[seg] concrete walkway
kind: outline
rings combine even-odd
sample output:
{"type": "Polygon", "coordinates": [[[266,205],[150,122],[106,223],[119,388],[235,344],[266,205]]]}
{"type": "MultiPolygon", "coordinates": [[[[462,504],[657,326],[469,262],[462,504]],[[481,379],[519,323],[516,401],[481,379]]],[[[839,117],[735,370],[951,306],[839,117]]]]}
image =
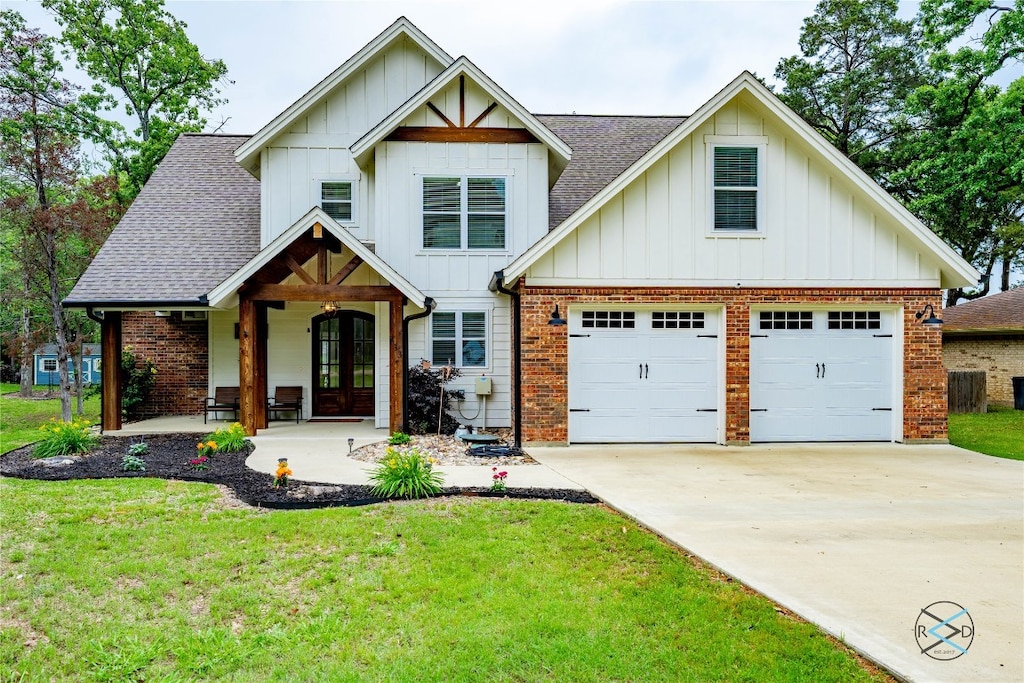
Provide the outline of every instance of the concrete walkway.
{"type": "Polygon", "coordinates": [[[901,677],[915,681],[1024,681],[1024,463],[980,455],[951,446],[861,445],[814,445],[739,448],[683,446],[528,448],[533,457],[647,527],[821,627],[901,677]],[[975,636],[966,653],[951,661],[938,661],[920,652],[914,630],[922,609],[940,600],[965,606],[974,622],[975,636]]]}
{"type": "MultiPolygon", "coordinates": [[[[277,458],[286,457],[296,479],[334,484],[368,484],[372,464],[347,457],[349,452],[348,439],[353,438],[353,450],[369,444],[386,440],[390,433],[385,429],[374,429],[371,419],[353,422],[274,421],[252,439],[256,449],[245,463],[254,470],[271,474],[276,470],[277,458]]],[[[151,419],[125,425],[122,430],[106,432],[112,435],[136,435],[185,432],[206,433],[231,425],[230,421],[203,421],[202,416],[171,416],[151,419]]],[[[583,487],[543,465],[532,464],[501,467],[508,472],[506,485],[511,488],[583,489],[583,487]]],[[[488,487],[492,481],[491,465],[438,466],[447,486],[472,487],[488,487]]]]}

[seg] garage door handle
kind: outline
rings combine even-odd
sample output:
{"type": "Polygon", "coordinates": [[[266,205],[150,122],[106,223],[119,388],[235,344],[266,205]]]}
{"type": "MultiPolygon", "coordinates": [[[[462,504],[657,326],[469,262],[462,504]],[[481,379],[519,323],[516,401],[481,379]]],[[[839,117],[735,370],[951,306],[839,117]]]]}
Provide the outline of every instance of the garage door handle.
{"type": "Polygon", "coordinates": [[[590,412],[590,409],[569,409],[569,412],[590,412]]]}
{"type": "Polygon", "coordinates": [[[646,379],[648,375],[648,365],[646,364],[644,364],[644,378],[646,379]]]}
{"type": "Polygon", "coordinates": [[[819,378],[821,375],[821,368],[820,364],[816,363],[816,378],[819,378]]]}
{"type": "Polygon", "coordinates": [[[821,377],[824,378],[825,376],[825,367],[826,367],[824,363],[822,363],[821,366],[821,377]]]}
{"type": "Polygon", "coordinates": [[[642,363],[638,365],[639,369],[639,378],[642,379],[643,379],[643,365],[642,363]]]}

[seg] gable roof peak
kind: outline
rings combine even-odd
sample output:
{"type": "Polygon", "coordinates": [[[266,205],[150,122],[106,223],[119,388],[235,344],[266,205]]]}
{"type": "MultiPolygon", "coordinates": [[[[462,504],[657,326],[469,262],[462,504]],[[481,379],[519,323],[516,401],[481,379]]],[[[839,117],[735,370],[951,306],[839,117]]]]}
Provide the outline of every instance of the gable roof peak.
{"type": "Polygon", "coordinates": [[[324,98],[345,80],[387,46],[404,37],[414,42],[418,47],[444,67],[452,63],[453,58],[404,16],[400,17],[326,77],[257,132],[236,151],[236,161],[251,172],[257,165],[260,151],[270,140],[289,128],[300,117],[324,98]]]}

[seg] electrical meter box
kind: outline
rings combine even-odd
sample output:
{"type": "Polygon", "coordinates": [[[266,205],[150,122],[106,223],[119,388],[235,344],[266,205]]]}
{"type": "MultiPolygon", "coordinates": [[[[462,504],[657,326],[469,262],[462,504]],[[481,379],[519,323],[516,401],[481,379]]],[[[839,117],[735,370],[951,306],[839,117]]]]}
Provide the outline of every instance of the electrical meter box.
{"type": "Polygon", "coordinates": [[[475,394],[479,396],[489,396],[492,391],[492,387],[491,378],[486,376],[482,376],[475,379],[475,394]]]}

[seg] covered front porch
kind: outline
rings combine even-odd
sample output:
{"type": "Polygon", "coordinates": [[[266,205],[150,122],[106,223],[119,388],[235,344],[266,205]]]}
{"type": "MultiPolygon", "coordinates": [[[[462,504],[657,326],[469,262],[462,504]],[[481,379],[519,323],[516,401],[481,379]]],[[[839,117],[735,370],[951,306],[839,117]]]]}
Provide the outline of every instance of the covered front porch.
{"type": "MultiPolygon", "coordinates": [[[[302,395],[302,405],[291,423],[312,417],[369,418],[374,428],[402,429],[405,419],[404,403],[408,320],[428,315],[434,304],[370,249],[316,207],[206,295],[209,397],[220,387],[238,387],[237,419],[249,435],[271,428],[267,405],[278,387],[295,387],[302,395]]],[[[104,373],[104,400],[103,430],[120,430],[120,378],[117,373],[104,373]]],[[[104,363],[121,357],[120,315],[107,311],[103,327],[104,363]]]]}

